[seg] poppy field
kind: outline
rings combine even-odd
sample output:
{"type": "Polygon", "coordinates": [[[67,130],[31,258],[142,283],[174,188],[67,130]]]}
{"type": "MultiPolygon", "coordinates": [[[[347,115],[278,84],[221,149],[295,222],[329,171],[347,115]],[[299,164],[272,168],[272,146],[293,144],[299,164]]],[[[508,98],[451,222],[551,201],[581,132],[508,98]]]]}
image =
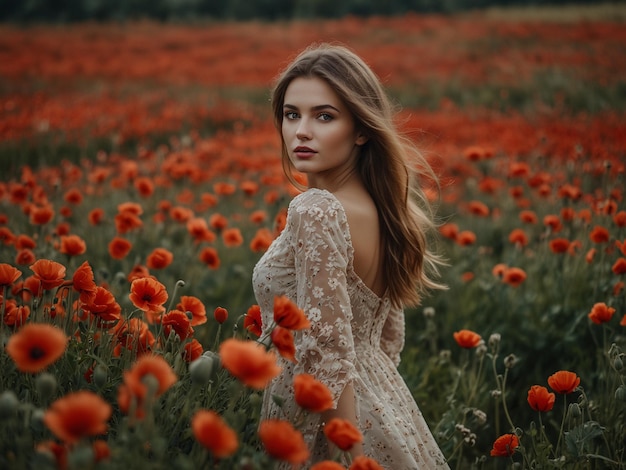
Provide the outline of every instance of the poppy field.
{"type": "MultiPolygon", "coordinates": [[[[250,282],[253,266],[284,226],[287,205],[296,192],[283,175],[278,137],[270,117],[269,92],[274,76],[303,48],[313,42],[338,42],[350,46],[372,66],[398,105],[398,126],[420,146],[440,180],[423,182],[437,211],[439,237],[431,241],[448,261],[441,278],[448,288],[424,298],[421,306],[406,310],[406,342],[400,369],[452,469],[511,468],[620,469],[626,467],[626,111],[626,12],[619,6],[586,18],[575,14],[518,16],[501,12],[305,21],[166,24],[148,23],[0,26],[0,468],[270,469],[286,462],[297,469],[309,456],[296,424],[280,420],[259,422],[261,395],[268,382],[279,373],[276,356],[293,357],[293,335],[308,325],[305,313],[285,298],[276,298],[273,331],[264,337],[250,282]]],[[[327,390],[310,376],[301,375],[294,384],[294,397],[305,413],[318,413],[330,407],[327,390]]],[[[348,422],[333,420],[323,431],[344,452],[362,437],[348,422]]],[[[349,469],[379,469],[373,459],[354,459],[349,469]]],[[[346,468],[329,460],[312,467],[317,470],[346,468]]]]}

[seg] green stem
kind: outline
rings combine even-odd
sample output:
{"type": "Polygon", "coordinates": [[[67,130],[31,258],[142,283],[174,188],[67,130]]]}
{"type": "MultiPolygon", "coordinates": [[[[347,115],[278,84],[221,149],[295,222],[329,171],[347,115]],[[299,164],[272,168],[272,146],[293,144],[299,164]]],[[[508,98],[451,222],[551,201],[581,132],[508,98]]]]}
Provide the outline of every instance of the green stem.
{"type": "Polygon", "coordinates": [[[559,434],[556,447],[555,450],[555,454],[558,456],[560,452],[560,446],[561,440],[563,433],[565,421],[567,413],[567,400],[566,395],[564,395],[563,404],[564,402],[564,407],[562,419],[560,427],[559,434]]]}

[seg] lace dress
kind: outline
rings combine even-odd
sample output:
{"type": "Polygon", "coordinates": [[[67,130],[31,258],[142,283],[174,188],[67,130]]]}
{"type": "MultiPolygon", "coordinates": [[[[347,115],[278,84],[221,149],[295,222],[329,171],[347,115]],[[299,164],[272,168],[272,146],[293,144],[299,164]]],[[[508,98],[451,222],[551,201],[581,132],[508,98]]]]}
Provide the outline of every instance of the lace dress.
{"type": "MultiPolygon", "coordinates": [[[[305,311],[312,325],[310,329],[294,333],[297,364],[280,358],[283,373],[271,383],[264,395],[262,419],[287,419],[293,423],[300,408],[293,399],[293,376],[302,373],[311,374],[331,390],[336,404],[346,385],[351,382],[355,392],[357,419],[364,438],[364,453],[389,470],[404,470],[449,468],[408,388],[397,370],[404,341],[404,314],[401,309],[393,308],[388,297],[381,298],[368,288],[355,272],[353,266],[353,252],[347,218],[342,205],[329,191],[310,189],[292,199],[289,207],[286,226],[256,265],[253,275],[254,292],[261,309],[263,326],[273,323],[273,304],[275,295],[286,295],[305,311]],[[284,404],[280,409],[272,399],[272,395],[283,396],[284,404]]],[[[309,413],[300,429],[311,452],[311,463],[328,458],[327,444],[319,414],[309,413]]]]}

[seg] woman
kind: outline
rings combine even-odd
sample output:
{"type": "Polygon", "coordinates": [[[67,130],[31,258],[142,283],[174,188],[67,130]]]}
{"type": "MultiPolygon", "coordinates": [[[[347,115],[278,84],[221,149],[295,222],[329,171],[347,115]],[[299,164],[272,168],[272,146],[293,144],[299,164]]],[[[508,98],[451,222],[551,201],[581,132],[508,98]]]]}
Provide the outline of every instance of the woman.
{"type": "Polygon", "coordinates": [[[396,369],[404,343],[404,306],[417,304],[424,290],[441,287],[428,274],[435,271],[439,260],[426,247],[426,232],[432,225],[429,216],[412,201],[410,173],[417,163],[428,169],[424,161],[409,161],[409,147],[394,129],[392,108],[376,76],[360,58],[344,47],[324,45],[303,51],[281,75],[273,92],[272,105],[276,125],[281,134],[283,167],[292,180],[293,169],[307,176],[308,188],[294,198],[289,207],[286,226],[254,268],[253,283],[265,326],[272,325],[274,296],[286,295],[306,313],[312,327],[295,335],[297,363],[282,361],[283,373],[266,389],[262,418],[296,420],[312,453],[311,463],[332,457],[333,450],[322,432],[323,424],[334,417],[350,420],[363,433],[363,443],[351,449],[352,457],[364,454],[392,470],[448,467],[408,388],[396,369]],[[307,372],[326,385],[333,394],[335,408],[321,414],[309,413],[303,423],[293,393],[293,376],[307,372]],[[282,396],[280,407],[272,396],[282,396]]]}

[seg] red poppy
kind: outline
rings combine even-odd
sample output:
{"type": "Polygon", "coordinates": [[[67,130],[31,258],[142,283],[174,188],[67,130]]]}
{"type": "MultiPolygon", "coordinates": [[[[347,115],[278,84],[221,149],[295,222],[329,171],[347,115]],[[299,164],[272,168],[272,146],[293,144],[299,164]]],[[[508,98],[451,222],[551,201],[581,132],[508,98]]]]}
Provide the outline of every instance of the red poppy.
{"type": "Polygon", "coordinates": [[[310,322],[302,310],[286,296],[276,296],[274,300],[274,307],[273,309],[275,322],[280,326],[292,330],[300,330],[310,328],[310,322]]]}
{"type": "Polygon", "coordinates": [[[256,210],[251,213],[249,219],[252,223],[256,224],[260,224],[266,221],[267,219],[267,212],[263,210],[256,210]]]}
{"type": "Polygon", "coordinates": [[[261,422],[259,429],[259,436],[267,453],[274,458],[285,461],[295,465],[304,463],[309,457],[310,453],[307,447],[301,432],[294,428],[289,422],[280,420],[266,420],[261,422]]]}
{"type": "Polygon", "coordinates": [[[591,312],[587,315],[593,323],[598,324],[609,322],[616,311],[615,308],[609,307],[603,302],[599,302],[593,306],[591,312]]]}
{"type": "Polygon", "coordinates": [[[105,460],[109,458],[111,454],[111,451],[106,440],[98,439],[92,442],[92,449],[94,456],[95,462],[100,462],[105,460]]]}
{"type": "Polygon", "coordinates": [[[213,188],[216,194],[221,195],[230,195],[234,194],[236,190],[236,186],[232,184],[223,182],[218,182],[213,185],[213,188]]]}
{"type": "Polygon", "coordinates": [[[218,231],[220,231],[224,229],[228,226],[228,221],[226,217],[221,214],[217,213],[210,215],[209,221],[209,225],[214,229],[218,231]]]}
{"type": "Polygon", "coordinates": [[[46,205],[44,206],[32,206],[30,210],[29,217],[30,222],[34,225],[44,225],[50,222],[54,215],[54,211],[50,205],[46,205]]]}
{"type": "Polygon", "coordinates": [[[198,340],[194,338],[189,342],[185,344],[182,354],[183,357],[187,363],[191,363],[200,357],[204,353],[203,348],[201,344],[198,340]]]}
{"type": "Polygon", "coordinates": [[[334,403],[332,394],[326,385],[319,381],[309,374],[299,374],[294,377],[293,383],[295,399],[296,403],[301,407],[311,412],[320,413],[334,407],[334,403]]]}
{"type": "Polygon", "coordinates": [[[135,265],[128,274],[127,279],[132,285],[133,280],[144,278],[151,277],[150,273],[147,267],[140,265],[135,265]]]}
{"type": "Polygon", "coordinates": [[[44,415],[43,421],[56,437],[69,444],[75,443],[86,437],[104,434],[107,430],[107,423],[112,413],[112,406],[95,393],[83,390],[66,395],[52,403],[44,415]]]}
{"type": "Polygon", "coordinates": [[[156,380],[155,384],[157,388],[153,391],[155,397],[159,397],[173,385],[177,382],[178,378],[169,363],[161,356],[150,354],[146,354],[138,358],[131,368],[123,373],[124,380],[124,384],[128,386],[131,393],[140,399],[144,399],[148,391],[148,387],[144,379],[149,376],[156,380]]]}
{"type": "Polygon", "coordinates": [[[115,224],[117,233],[124,234],[137,229],[143,227],[143,223],[139,216],[131,212],[123,212],[117,214],[114,219],[115,224]]]}
{"type": "Polygon", "coordinates": [[[610,239],[610,235],[608,230],[604,227],[600,226],[595,226],[591,232],[589,237],[591,241],[597,244],[603,243],[607,243],[610,239]]]}
{"type": "Polygon", "coordinates": [[[148,197],[152,195],[154,191],[154,185],[151,179],[144,177],[136,178],[133,184],[138,193],[143,197],[148,197]]]}
{"type": "Polygon", "coordinates": [[[248,309],[244,319],[243,327],[256,336],[260,337],[262,333],[262,320],[261,315],[260,306],[255,304],[248,309]]]}
{"type": "Polygon", "coordinates": [[[293,335],[291,331],[276,325],[271,332],[271,340],[281,356],[295,363],[296,363],[295,354],[296,350],[293,335]]]}
{"type": "Polygon", "coordinates": [[[214,241],[216,237],[215,233],[210,230],[205,219],[197,217],[198,218],[192,218],[188,220],[186,226],[189,233],[197,242],[205,241],[210,243],[214,241]]]}
{"type": "Polygon", "coordinates": [[[565,253],[569,250],[570,246],[570,240],[563,238],[557,238],[550,240],[549,245],[550,250],[554,253],[559,254],[565,253]]]}
{"type": "Polygon", "coordinates": [[[251,388],[260,389],[265,388],[270,381],[280,373],[281,369],[276,363],[276,355],[272,352],[267,352],[265,348],[252,341],[244,341],[231,338],[221,343],[219,353],[222,364],[232,375],[251,388]]]}
{"type": "Polygon", "coordinates": [[[492,269],[492,273],[495,277],[502,278],[508,267],[506,264],[502,263],[497,263],[492,269]]]}
{"type": "Polygon", "coordinates": [[[613,216],[613,221],[617,227],[626,227],[626,211],[623,210],[618,212],[613,216]]]}
{"type": "Polygon", "coordinates": [[[20,249],[16,255],[15,260],[15,264],[20,265],[28,265],[33,264],[36,260],[36,256],[34,252],[30,249],[23,248],[25,249],[20,249]]]}
{"type": "Polygon", "coordinates": [[[267,250],[271,244],[273,240],[273,236],[270,230],[265,228],[258,229],[250,243],[250,247],[251,251],[256,252],[263,252],[267,250]]]}
{"type": "Polygon", "coordinates": [[[15,248],[19,250],[26,249],[34,249],[37,245],[35,240],[29,236],[24,234],[21,234],[16,237],[15,242],[15,248]]]}
{"type": "Polygon", "coordinates": [[[538,385],[532,385],[528,392],[527,399],[530,406],[533,410],[541,412],[545,412],[550,411],[553,407],[555,400],[555,394],[548,391],[545,387],[538,385]]]}
{"type": "Polygon", "coordinates": [[[324,433],[328,439],[340,449],[344,451],[348,451],[356,444],[362,442],[363,436],[356,426],[347,420],[338,418],[332,418],[324,427],[324,433]]]}
{"type": "Polygon", "coordinates": [[[18,328],[26,323],[28,318],[30,315],[30,307],[27,305],[17,305],[14,299],[9,299],[5,301],[3,322],[8,326],[18,328]]]}
{"type": "Polygon", "coordinates": [[[507,457],[512,456],[519,444],[519,439],[517,435],[513,434],[504,434],[496,439],[491,450],[490,455],[498,457],[507,457]]]}
{"type": "Polygon", "coordinates": [[[526,246],[528,243],[528,237],[525,231],[518,228],[511,231],[509,235],[509,242],[515,245],[526,246]]]}
{"type": "Polygon", "coordinates": [[[161,317],[161,325],[162,323],[165,337],[168,338],[172,332],[179,336],[180,340],[183,341],[193,334],[194,330],[191,326],[190,320],[186,313],[179,310],[170,310],[169,312],[161,317]]]}
{"type": "Polygon", "coordinates": [[[165,286],[155,279],[149,277],[134,279],[131,285],[131,292],[129,297],[134,306],[149,313],[159,314],[165,310],[164,303],[168,300],[168,295],[165,286]]]}
{"type": "Polygon", "coordinates": [[[228,310],[222,307],[217,307],[214,311],[214,319],[220,324],[224,323],[228,318],[228,310]]]}
{"type": "Polygon", "coordinates": [[[238,228],[227,228],[222,233],[222,238],[225,246],[230,247],[236,247],[241,245],[244,240],[242,234],[238,228]]]}
{"type": "Polygon", "coordinates": [[[119,342],[119,345],[131,351],[136,351],[138,355],[146,353],[154,344],[156,342],[154,337],[147,324],[142,320],[138,318],[131,318],[130,320],[118,322],[113,329],[112,332],[116,337],[119,342]]]}
{"type": "Polygon", "coordinates": [[[146,264],[149,269],[163,269],[170,265],[174,259],[172,252],[164,248],[156,248],[148,255],[147,259],[146,264]]]}
{"type": "Polygon", "coordinates": [[[574,392],[580,383],[580,379],[575,373],[568,371],[561,370],[555,373],[548,378],[548,384],[555,392],[563,394],[568,394],[574,392]]]}
{"type": "Polygon", "coordinates": [[[490,211],[487,205],[480,201],[470,201],[468,204],[468,209],[471,214],[476,215],[481,217],[485,217],[489,215],[490,211]]]}
{"type": "Polygon", "coordinates": [[[191,427],[197,441],[210,451],[215,457],[219,459],[231,456],[238,449],[238,441],[237,434],[228,425],[219,414],[211,410],[199,410],[194,415],[191,422],[191,427]]]}
{"type": "Polygon", "coordinates": [[[546,215],[543,220],[544,225],[550,228],[553,233],[555,233],[559,232],[562,228],[561,220],[558,216],[554,215],[550,214],[552,215],[546,215]]]}
{"type": "Polygon", "coordinates": [[[220,264],[220,259],[218,253],[216,249],[211,247],[206,247],[201,251],[199,255],[199,259],[204,263],[211,269],[215,269],[219,268],[220,264]]]}
{"type": "Polygon", "coordinates": [[[75,205],[77,205],[81,203],[83,199],[83,195],[82,194],[78,189],[74,188],[71,188],[73,189],[69,189],[64,195],[64,198],[65,202],[75,205]]]}
{"type": "Polygon", "coordinates": [[[0,263],[0,288],[11,286],[17,279],[19,279],[22,274],[22,272],[14,267],[6,263],[0,263]]]}
{"type": "Polygon", "coordinates": [[[68,338],[63,331],[58,328],[48,324],[40,323],[28,323],[22,327],[15,333],[10,336],[6,347],[6,351],[15,363],[17,368],[22,372],[35,373],[42,371],[48,366],[55,362],[64,354],[68,342],[68,338]]]}
{"type": "Polygon", "coordinates": [[[66,267],[57,262],[45,259],[40,259],[30,266],[30,268],[34,273],[35,278],[41,282],[42,289],[49,290],[59,286],[63,283],[66,272],[66,267]]]}
{"type": "Polygon", "coordinates": [[[104,219],[104,210],[101,208],[96,208],[92,210],[91,210],[88,215],[88,219],[90,224],[95,226],[101,224],[104,219]]]}
{"type": "Polygon", "coordinates": [[[14,244],[15,239],[15,235],[14,234],[9,228],[5,227],[0,227],[0,242],[1,242],[5,245],[10,245],[14,244]]]}
{"type": "Polygon", "coordinates": [[[467,230],[465,230],[458,233],[455,240],[458,245],[463,246],[468,246],[474,244],[476,241],[476,236],[474,232],[467,230]]]}
{"type": "Polygon", "coordinates": [[[464,329],[453,333],[453,336],[458,345],[463,348],[470,349],[474,348],[481,343],[482,339],[480,335],[470,330],[464,329]]]}
{"type": "Polygon", "coordinates": [[[526,279],[526,275],[525,271],[520,268],[515,267],[511,267],[506,269],[502,278],[502,282],[510,285],[513,287],[517,287],[523,283],[526,279]]]}
{"type": "Polygon", "coordinates": [[[336,462],[328,460],[324,460],[313,465],[310,469],[311,470],[345,470],[344,466],[336,462]]]}
{"type": "Polygon", "coordinates": [[[86,298],[82,308],[86,311],[94,315],[101,321],[106,323],[118,321],[120,319],[121,307],[116,300],[113,294],[107,289],[101,286],[96,286],[92,297],[86,298]]]}
{"type": "Polygon", "coordinates": [[[176,308],[192,316],[191,321],[191,326],[195,326],[203,324],[207,322],[206,310],[205,306],[201,300],[196,297],[192,296],[181,296],[176,308]]]}
{"type": "Polygon", "coordinates": [[[122,259],[126,257],[130,251],[132,247],[132,243],[126,239],[116,236],[108,243],[108,251],[111,257],[118,260],[122,259]]]}
{"type": "Polygon", "coordinates": [[[617,275],[621,275],[626,274],[626,258],[621,257],[616,260],[612,267],[612,272],[617,275]]]}
{"type": "Polygon", "coordinates": [[[96,284],[94,280],[94,274],[92,269],[87,260],[76,269],[72,279],[73,287],[79,294],[81,302],[86,303],[90,301],[96,294],[96,284]]]}

